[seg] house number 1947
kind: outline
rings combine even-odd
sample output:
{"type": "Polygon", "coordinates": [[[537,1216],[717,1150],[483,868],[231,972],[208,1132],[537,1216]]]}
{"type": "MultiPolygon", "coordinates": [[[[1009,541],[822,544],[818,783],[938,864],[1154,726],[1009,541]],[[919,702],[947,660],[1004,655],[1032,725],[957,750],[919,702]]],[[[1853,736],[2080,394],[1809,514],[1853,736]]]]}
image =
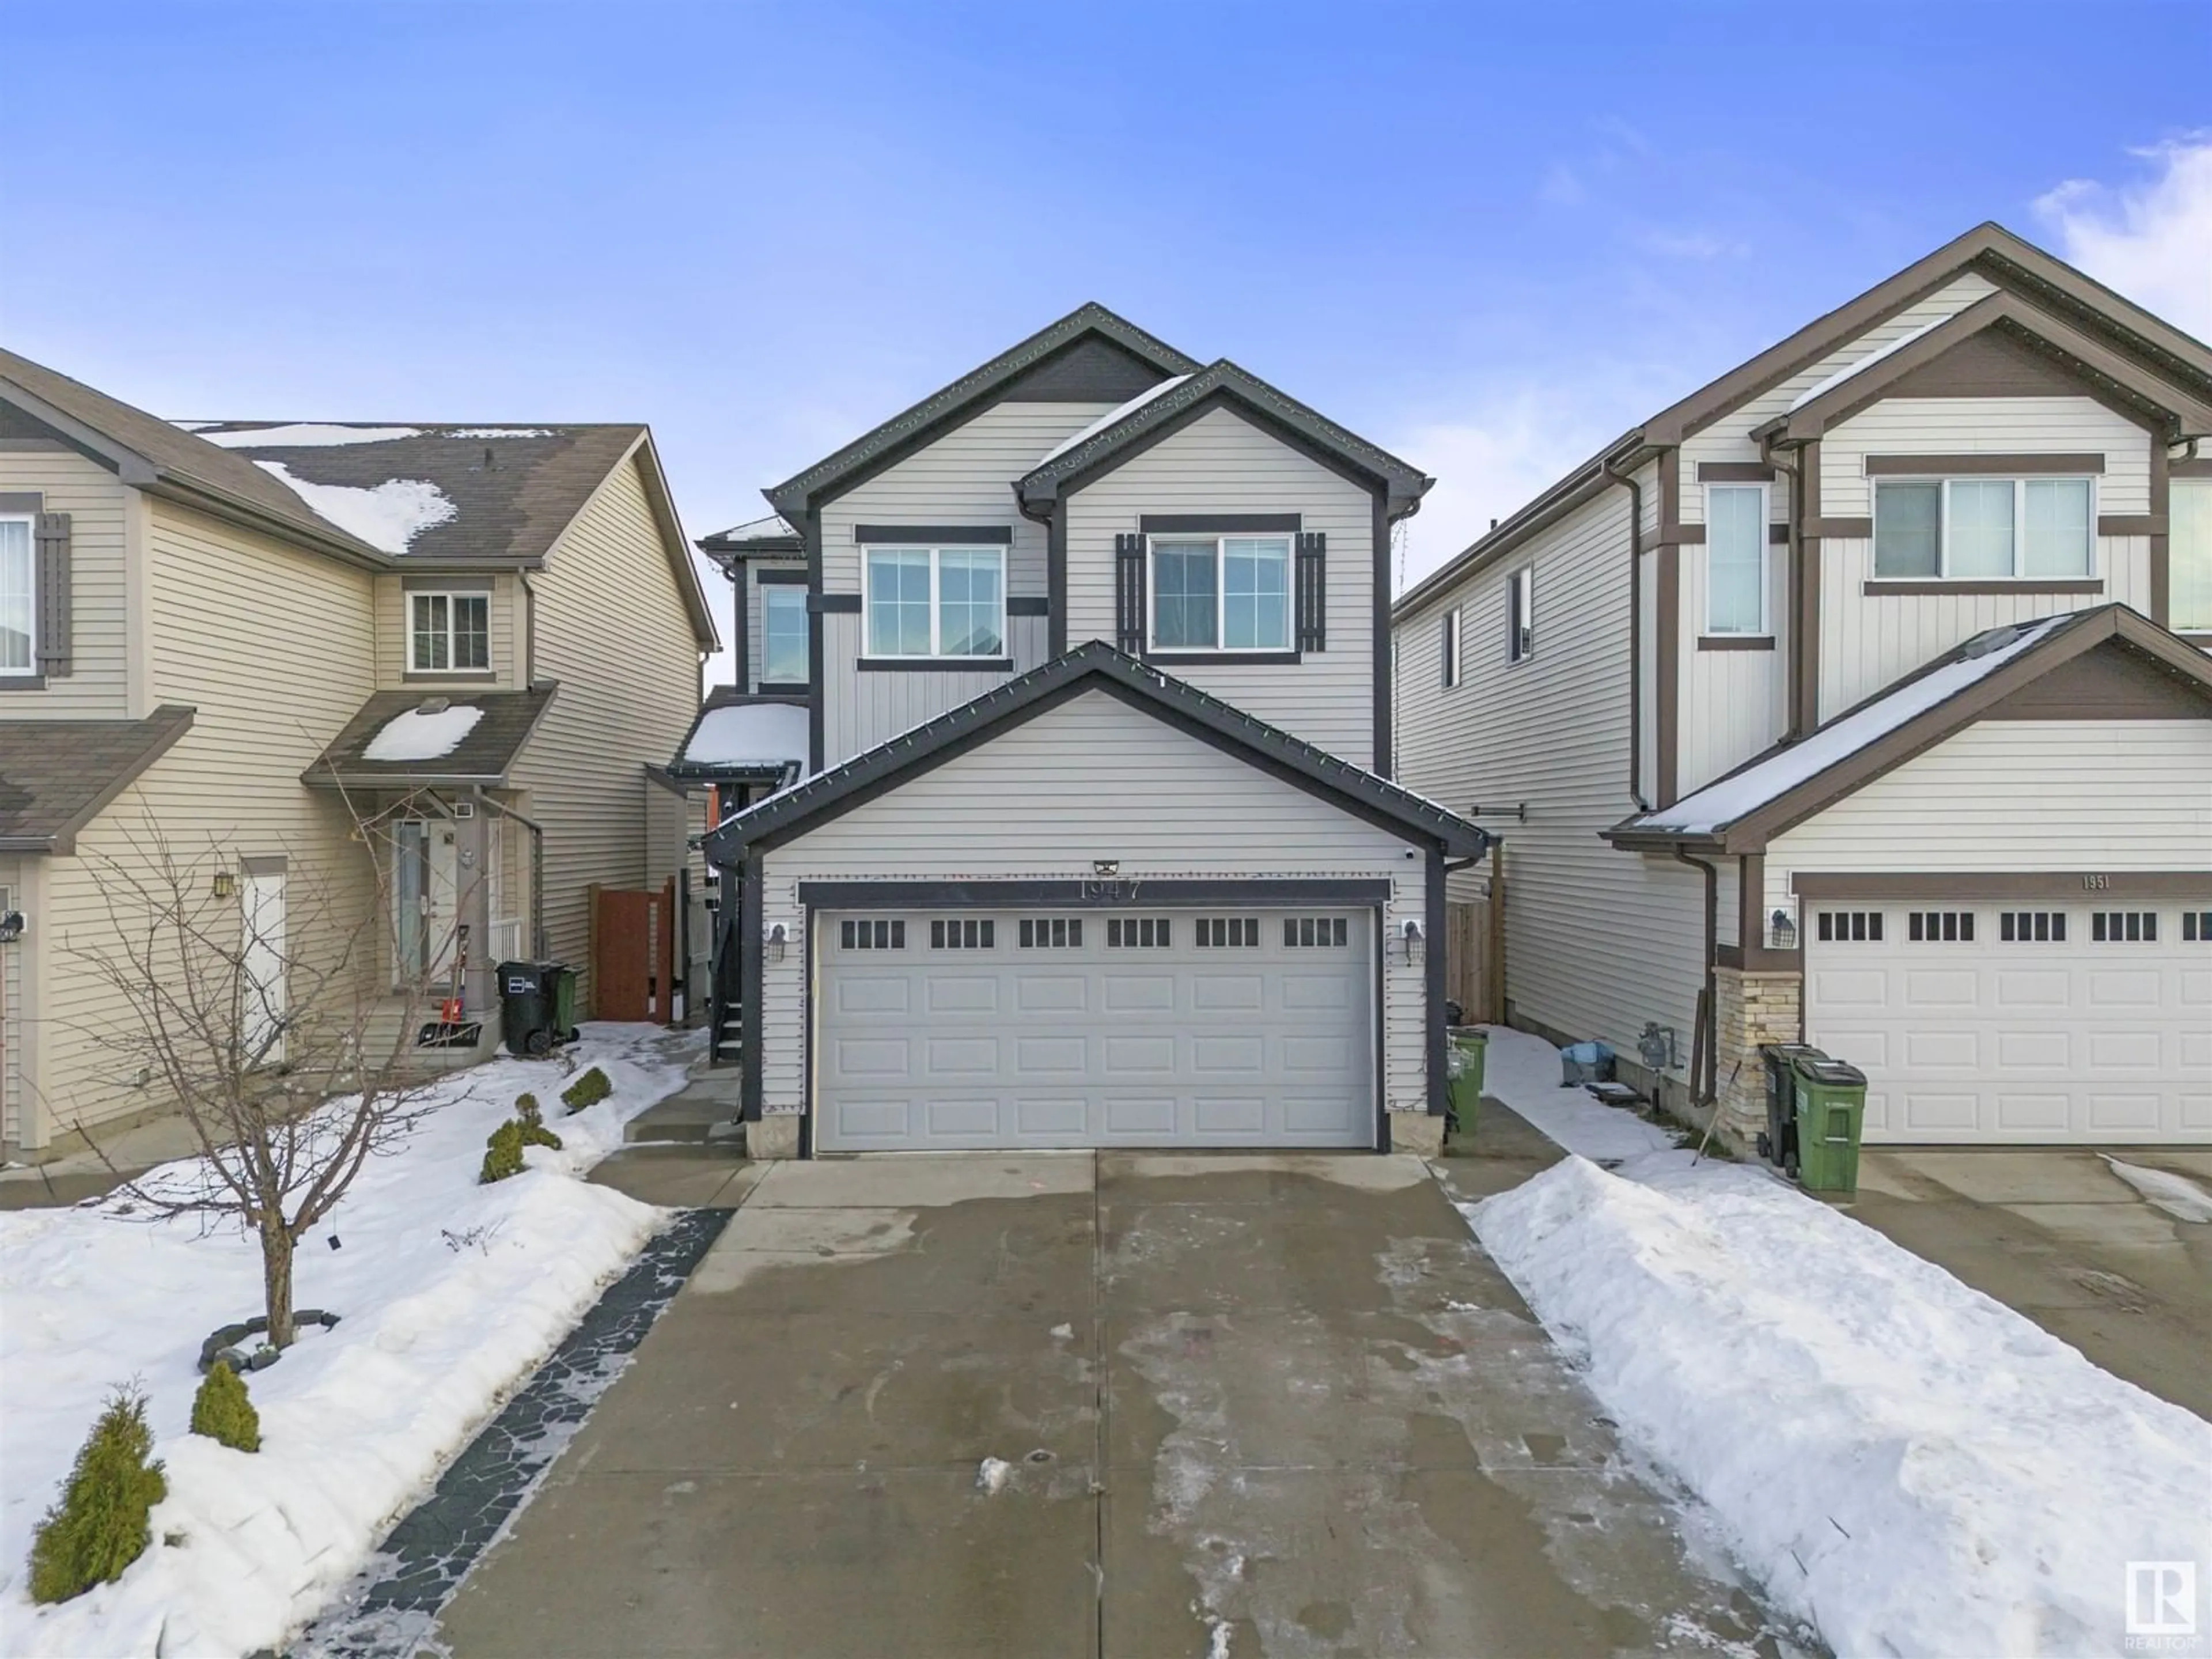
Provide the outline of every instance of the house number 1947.
{"type": "Polygon", "coordinates": [[[2100,890],[2109,888],[2109,877],[2105,874],[2085,874],[2082,878],[2083,889],[2089,890],[2100,890]]]}

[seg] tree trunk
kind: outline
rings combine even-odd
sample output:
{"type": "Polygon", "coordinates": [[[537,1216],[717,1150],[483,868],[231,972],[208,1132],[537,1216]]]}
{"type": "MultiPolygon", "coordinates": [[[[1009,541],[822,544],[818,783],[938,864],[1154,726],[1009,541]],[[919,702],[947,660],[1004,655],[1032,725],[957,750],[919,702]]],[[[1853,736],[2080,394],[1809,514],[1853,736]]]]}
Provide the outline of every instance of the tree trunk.
{"type": "Polygon", "coordinates": [[[267,1339],[270,1345],[281,1350],[294,1341],[292,1288],[295,1246],[288,1230],[280,1224],[261,1228],[261,1242],[264,1275],[265,1312],[268,1322],[267,1339]]]}

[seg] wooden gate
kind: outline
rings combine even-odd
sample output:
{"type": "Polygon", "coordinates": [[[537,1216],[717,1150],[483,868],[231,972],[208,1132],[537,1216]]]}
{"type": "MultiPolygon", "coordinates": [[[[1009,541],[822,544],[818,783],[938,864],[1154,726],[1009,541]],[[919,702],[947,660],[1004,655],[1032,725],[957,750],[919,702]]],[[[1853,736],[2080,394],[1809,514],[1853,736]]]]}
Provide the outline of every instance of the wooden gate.
{"type": "Polygon", "coordinates": [[[598,1019],[669,1024],[673,1018],[672,993],[676,981],[677,922],[675,884],[672,878],[656,890],[592,889],[591,945],[593,1016],[598,1019]]]}

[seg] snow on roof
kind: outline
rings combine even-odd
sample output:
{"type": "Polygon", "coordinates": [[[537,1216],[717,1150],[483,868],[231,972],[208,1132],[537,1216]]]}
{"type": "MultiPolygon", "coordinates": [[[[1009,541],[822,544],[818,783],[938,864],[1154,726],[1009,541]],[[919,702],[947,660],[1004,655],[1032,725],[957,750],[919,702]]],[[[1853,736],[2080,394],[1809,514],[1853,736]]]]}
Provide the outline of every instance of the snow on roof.
{"type": "Polygon", "coordinates": [[[209,442],[225,448],[298,447],[324,447],[393,441],[419,436],[422,428],[392,426],[357,426],[331,423],[301,423],[241,428],[232,427],[214,430],[204,423],[178,423],[209,442]]]}
{"type": "Polygon", "coordinates": [[[1828,725],[1798,744],[1698,790],[1668,808],[1637,818],[1633,827],[1708,835],[1741,819],[1980,681],[2074,617],[2069,613],[2031,623],[1990,629],[1968,641],[1962,654],[1828,725]]]}
{"type": "Polygon", "coordinates": [[[1813,386],[1791,403],[1789,412],[1793,414],[1857,374],[1917,340],[1925,334],[1954,319],[1948,313],[1917,327],[1834,372],[1813,386]]]}
{"type": "Polygon", "coordinates": [[[293,476],[283,463],[258,459],[256,464],[287,486],[319,516],[386,553],[404,556],[413,538],[424,530],[454,519],[457,507],[435,483],[419,479],[388,479],[371,488],[319,483],[293,476]]]}
{"type": "Polygon", "coordinates": [[[541,438],[553,435],[550,428],[532,428],[472,427],[440,429],[437,435],[461,439],[516,439],[541,438]]]}
{"type": "Polygon", "coordinates": [[[422,707],[409,709],[386,722],[362,750],[363,761],[383,762],[426,761],[445,757],[457,749],[483,717],[483,708],[471,704],[451,704],[430,713],[422,707]]]}
{"type": "Polygon", "coordinates": [[[1144,405],[1172,391],[1189,379],[1188,374],[1170,377],[1121,405],[1072,435],[1041,457],[1034,466],[1042,467],[1077,447],[1095,435],[1115,424],[1144,405]]]}
{"type": "Polygon", "coordinates": [[[796,537],[799,532],[782,516],[773,515],[742,524],[719,532],[719,539],[734,542],[775,537],[796,537]]]}
{"type": "Polygon", "coordinates": [[[732,704],[707,709],[682,754],[684,762],[699,764],[805,763],[809,753],[808,710],[804,705],[777,703],[732,704]]]}

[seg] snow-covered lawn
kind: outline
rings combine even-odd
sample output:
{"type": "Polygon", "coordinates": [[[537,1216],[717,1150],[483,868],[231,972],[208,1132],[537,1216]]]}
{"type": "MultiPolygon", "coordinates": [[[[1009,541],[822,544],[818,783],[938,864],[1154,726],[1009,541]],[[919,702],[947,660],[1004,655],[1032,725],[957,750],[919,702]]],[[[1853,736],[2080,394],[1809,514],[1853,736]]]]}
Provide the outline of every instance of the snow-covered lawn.
{"type": "Polygon", "coordinates": [[[258,1247],[234,1232],[205,1234],[195,1220],[150,1222],[122,1212],[123,1201],[0,1215],[0,1654],[17,1656],[233,1656],[278,1645],[359,1570],[389,1528],[660,1225],[665,1213],[579,1177],[620,1143],[624,1121],[683,1086],[688,1048],[653,1027],[597,1024],[572,1051],[579,1067],[602,1065],[616,1088],[611,1099],[570,1116],[556,1097],[568,1079],[557,1064],[501,1059],[441,1084],[449,1098],[395,1155],[371,1160],[331,1218],[301,1246],[295,1301],[342,1315],[334,1330],[307,1329],[281,1362],[248,1379],[262,1420],[263,1449],[247,1455],[186,1432],[200,1342],[217,1327],[262,1310],[258,1247]],[[27,1591],[30,1539],[111,1387],[136,1379],[143,1385],[170,1492],[152,1514],[153,1546],[118,1581],[54,1608],[34,1607],[27,1591]],[[486,1139],[525,1089],[536,1092],[563,1149],[531,1148],[523,1174],[487,1188],[476,1183],[486,1139]]]}
{"type": "Polygon", "coordinates": [[[1475,1231],[1553,1333],[1587,1365],[1589,1382],[1631,1446],[1678,1479],[1715,1511],[1778,1609],[1806,1620],[1838,1655],[2036,1655],[2124,1652],[2128,1563],[2205,1561],[2212,1534],[2212,1425],[2105,1372],[2027,1319],[1763,1170],[1692,1158],[1623,1112],[1603,1126],[1558,1089],[1554,1051],[1527,1035],[1493,1030],[1488,1090],[1579,1152],[1518,1188],[1466,1208],[1475,1231]],[[1626,1158],[1611,1174],[1588,1157],[1626,1158]]]}

